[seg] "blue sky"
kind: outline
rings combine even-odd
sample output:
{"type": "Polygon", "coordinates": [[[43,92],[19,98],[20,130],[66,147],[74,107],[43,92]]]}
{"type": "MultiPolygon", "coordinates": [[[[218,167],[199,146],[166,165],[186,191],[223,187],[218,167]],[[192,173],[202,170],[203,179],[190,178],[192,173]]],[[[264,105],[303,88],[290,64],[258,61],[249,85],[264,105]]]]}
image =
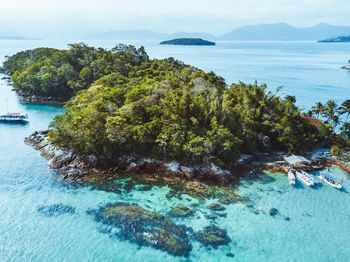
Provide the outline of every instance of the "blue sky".
{"type": "Polygon", "coordinates": [[[34,36],[45,37],[71,37],[92,32],[115,30],[125,30],[148,29],[160,32],[193,31],[199,31],[217,34],[223,33],[237,27],[244,25],[265,23],[286,22],[296,26],[308,26],[323,22],[342,25],[350,25],[350,0],[344,0],[175,0],[66,0],[0,0],[0,31],[14,31],[34,36]]]}

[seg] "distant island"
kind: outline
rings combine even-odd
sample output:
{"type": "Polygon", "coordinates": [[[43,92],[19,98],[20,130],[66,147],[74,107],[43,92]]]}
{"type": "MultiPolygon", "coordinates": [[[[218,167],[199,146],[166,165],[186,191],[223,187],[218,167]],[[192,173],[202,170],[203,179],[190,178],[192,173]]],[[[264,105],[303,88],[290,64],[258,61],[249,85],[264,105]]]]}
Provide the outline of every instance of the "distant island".
{"type": "Polygon", "coordinates": [[[26,39],[25,37],[17,36],[4,36],[0,35],[0,40],[26,40],[26,39]]]}
{"type": "Polygon", "coordinates": [[[346,43],[350,42],[350,35],[348,36],[342,36],[334,38],[332,38],[321,40],[318,42],[323,43],[346,43]]]}
{"type": "Polygon", "coordinates": [[[38,38],[32,37],[28,37],[15,32],[0,32],[0,40],[41,40],[38,38]]]}
{"type": "Polygon", "coordinates": [[[199,38],[176,38],[178,39],[169,40],[160,42],[161,45],[189,45],[206,46],[212,46],[216,45],[215,42],[213,42],[199,38]]]}

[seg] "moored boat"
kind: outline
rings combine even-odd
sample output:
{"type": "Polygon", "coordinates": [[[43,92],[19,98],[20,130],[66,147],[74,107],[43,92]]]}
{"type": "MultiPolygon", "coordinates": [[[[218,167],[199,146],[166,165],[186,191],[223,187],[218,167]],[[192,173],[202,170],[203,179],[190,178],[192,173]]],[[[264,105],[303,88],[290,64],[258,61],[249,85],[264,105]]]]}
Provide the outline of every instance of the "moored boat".
{"type": "Polygon", "coordinates": [[[300,171],[296,171],[296,175],[299,180],[300,180],[306,185],[310,187],[315,185],[315,182],[313,178],[306,172],[302,170],[300,171]]]}
{"type": "Polygon", "coordinates": [[[24,114],[16,112],[10,112],[8,111],[8,107],[7,96],[6,98],[6,113],[0,113],[0,122],[4,122],[19,123],[26,123],[28,122],[28,118],[27,114],[24,114]]]}
{"type": "Polygon", "coordinates": [[[28,118],[27,114],[18,113],[14,113],[9,112],[5,113],[0,113],[0,122],[20,122],[24,123],[28,122],[28,118]]]}
{"type": "Polygon", "coordinates": [[[289,184],[294,185],[295,185],[296,181],[296,179],[295,174],[293,170],[290,170],[288,173],[288,178],[289,184]]]}
{"type": "Polygon", "coordinates": [[[327,174],[323,173],[319,173],[321,174],[318,177],[319,179],[330,186],[335,188],[337,189],[341,189],[343,188],[342,183],[337,182],[337,181],[327,174]]]}

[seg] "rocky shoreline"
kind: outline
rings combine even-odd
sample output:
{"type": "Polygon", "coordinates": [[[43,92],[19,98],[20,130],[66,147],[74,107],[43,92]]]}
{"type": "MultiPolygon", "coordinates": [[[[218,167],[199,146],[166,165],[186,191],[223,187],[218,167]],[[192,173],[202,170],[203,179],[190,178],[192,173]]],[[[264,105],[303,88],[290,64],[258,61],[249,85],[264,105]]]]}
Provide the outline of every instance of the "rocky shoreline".
{"type": "Polygon", "coordinates": [[[62,98],[56,98],[44,96],[34,95],[24,91],[16,89],[13,89],[17,94],[21,100],[31,104],[39,104],[55,106],[59,107],[63,107],[65,103],[66,100],[62,98]]]}
{"type": "MultiPolygon", "coordinates": [[[[62,98],[56,98],[49,96],[43,96],[35,95],[25,91],[14,88],[13,87],[12,91],[15,91],[19,98],[23,101],[27,103],[34,104],[50,105],[59,107],[63,107],[66,101],[66,99],[62,98]]],[[[1,80],[7,81],[12,87],[13,85],[11,79],[9,75],[4,69],[0,68],[0,76],[1,80]]]]}
{"type": "MultiPolygon", "coordinates": [[[[253,156],[244,155],[233,170],[224,170],[214,164],[210,164],[191,166],[184,166],[175,161],[167,162],[146,158],[139,158],[132,156],[125,156],[117,159],[116,163],[112,166],[106,167],[97,157],[92,155],[83,158],[68,148],[60,148],[53,145],[48,141],[48,130],[44,131],[37,131],[25,139],[25,143],[32,146],[41,153],[39,154],[49,161],[49,167],[57,172],[63,179],[74,182],[80,183],[84,183],[87,176],[95,177],[108,177],[116,173],[125,175],[138,174],[151,174],[156,177],[161,177],[168,180],[179,179],[187,181],[210,181],[218,185],[225,185],[234,184],[240,178],[260,170],[269,170],[275,172],[281,172],[288,173],[289,164],[283,160],[284,153],[275,153],[257,154],[253,156]]],[[[312,153],[306,156],[311,160],[311,164],[301,165],[296,169],[302,169],[308,171],[316,171],[332,165],[336,165],[346,171],[350,173],[350,163],[334,159],[327,153],[318,154],[312,153]]]]}
{"type": "Polygon", "coordinates": [[[25,138],[25,143],[32,146],[42,154],[40,155],[49,160],[49,167],[57,171],[65,179],[70,181],[79,182],[83,181],[84,176],[95,174],[117,173],[130,174],[140,173],[153,174],[157,176],[162,176],[175,177],[187,180],[201,180],[212,181],[221,185],[226,185],[232,182],[234,178],[231,171],[222,169],[214,164],[210,164],[191,166],[184,166],[175,161],[167,162],[146,158],[139,158],[132,156],[125,156],[117,159],[116,164],[107,168],[99,162],[96,156],[92,156],[82,157],[67,148],[60,148],[53,145],[48,141],[48,130],[44,131],[38,131],[25,138]]]}

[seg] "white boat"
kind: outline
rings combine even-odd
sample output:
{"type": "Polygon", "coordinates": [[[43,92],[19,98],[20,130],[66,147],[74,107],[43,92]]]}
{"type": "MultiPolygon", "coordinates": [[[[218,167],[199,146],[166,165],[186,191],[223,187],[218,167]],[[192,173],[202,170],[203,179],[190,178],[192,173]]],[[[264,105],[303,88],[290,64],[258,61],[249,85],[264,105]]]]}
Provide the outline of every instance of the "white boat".
{"type": "Polygon", "coordinates": [[[28,116],[26,114],[18,113],[14,113],[9,112],[5,113],[0,113],[0,122],[20,122],[24,123],[28,122],[28,116]]]}
{"type": "Polygon", "coordinates": [[[288,178],[289,184],[294,185],[295,185],[296,181],[296,178],[294,172],[290,170],[288,173],[288,178]]]}
{"type": "Polygon", "coordinates": [[[333,178],[326,174],[322,173],[320,173],[320,175],[318,177],[319,179],[330,186],[335,188],[337,189],[341,189],[343,188],[342,183],[340,183],[336,182],[333,178]]]}
{"type": "Polygon", "coordinates": [[[300,180],[306,185],[310,187],[315,185],[315,182],[313,178],[306,172],[302,170],[300,171],[296,171],[296,175],[299,180],[300,180]]]}
{"type": "Polygon", "coordinates": [[[27,114],[24,114],[16,112],[8,112],[8,108],[7,97],[6,100],[6,108],[7,112],[5,113],[0,113],[0,122],[5,122],[22,123],[26,123],[28,122],[28,118],[27,114]]]}

